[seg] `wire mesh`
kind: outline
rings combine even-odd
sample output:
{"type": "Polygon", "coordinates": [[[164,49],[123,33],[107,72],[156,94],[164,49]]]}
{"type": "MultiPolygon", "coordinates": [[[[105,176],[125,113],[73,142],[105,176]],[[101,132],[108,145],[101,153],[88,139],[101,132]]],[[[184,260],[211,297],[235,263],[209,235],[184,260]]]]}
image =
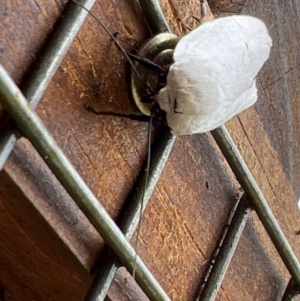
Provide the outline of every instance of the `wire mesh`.
{"type": "MultiPolygon", "coordinates": [[[[132,269],[132,261],[134,257],[134,252],[119,229],[112,221],[105,211],[88,189],[85,184],[66,159],[55,143],[34,112],[28,108],[26,101],[2,68],[0,76],[2,103],[9,112],[14,120],[22,130],[22,134],[29,138],[41,154],[45,161],[49,165],[77,203],[99,232],[128,269],[132,269]],[[82,187],[82,191],[78,193],[78,186],[82,187]],[[12,92],[16,94],[19,97],[13,97],[12,92]]],[[[293,283],[293,287],[300,287],[300,268],[299,263],[258,186],[225,128],[223,127],[211,132],[240,183],[272,240],[276,248],[292,277],[288,289],[293,283]]],[[[77,32],[84,20],[87,13],[75,6],[70,9],[63,25],[64,30],[59,29],[60,34],[56,35],[52,42],[50,49],[51,56],[45,55],[46,58],[40,66],[40,70],[30,81],[24,92],[33,107],[38,103],[77,32]]],[[[151,300],[169,300],[169,298],[146,268],[139,258],[137,264],[137,280],[151,300]]],[[[161,11],[158,1],[152,0],[140,0],[141,5],[145,11],[145,15],[153,32],[157,33],[170,30],[161,11]]],[[[163,142],[157,143],[161,153],[157,153],[158,167],[152,169],[152,173],[156,169],[155,179],[148,187],[149,197],[159,176],[175,138],[166,133],[163,142]]],[[[0,168],[4,164],[17,138],[13,123],[9,121],[7,129],[0,138],[0,168]]],[[[129,224],[123,228],[129,238],[134,228],[127,226],[133,222],[129,220],[129,224]]],[[[107,273],[102,280],[107,288],[112,278],[107,273]]],[[[81,1],[89,9],[94,1],[81,1]]],[[[134,205],[132,216],[136,221],[136,209],[138,205],[134,205]]],[[[288,298],[286,293],[283,300],[293,300],[288,298]]],[[[299,292],[295,289],[293,297],[299,292]]],[[[96,295],[89,300],[96,300],[96,295]]],[[[105,289],[100,285],[99,290],[105,289]]]]}

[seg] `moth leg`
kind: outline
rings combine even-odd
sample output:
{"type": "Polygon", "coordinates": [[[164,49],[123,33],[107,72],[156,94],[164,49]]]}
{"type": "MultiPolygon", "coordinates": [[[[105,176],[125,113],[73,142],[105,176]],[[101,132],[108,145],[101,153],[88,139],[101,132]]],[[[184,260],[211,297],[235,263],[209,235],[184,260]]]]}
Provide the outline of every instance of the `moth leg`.
{"type": "Polygon", "coordinates": [[[205,23],[206,22],[212,21],[214,18],[214,17],[207,2],[207,0],[200,0],[200,8],[201,20],[201,24],[205,23]]]}
{"type": "Polygon", "coordinates": [[[100,115],[113,116],[118,117],[125,118],[141,122],[148,122],[150,121],[150,117],[142,114],[143,113],[124,113],[109,111],[98,111],[88,105],[86,105],[85,104],[84,109],[96,115],[100,115]]]}
{"type": "Polygon", "coordinates": [[[156,93],[151,93],[141,96],[141,102],[144,103],[149,103],[154,102],[154,96],[158,94],[156,93]]]}
{"type": "MultiPolygon", "coordinates": [[[[193,15],[191,16],[200,26],[201,22],[200,18],[197,17],[193,15]]],[[[202,13],[202,8],[201,11],[202,13]]],[[[191,28],[190,30],[192,30],[191,28]]]]}

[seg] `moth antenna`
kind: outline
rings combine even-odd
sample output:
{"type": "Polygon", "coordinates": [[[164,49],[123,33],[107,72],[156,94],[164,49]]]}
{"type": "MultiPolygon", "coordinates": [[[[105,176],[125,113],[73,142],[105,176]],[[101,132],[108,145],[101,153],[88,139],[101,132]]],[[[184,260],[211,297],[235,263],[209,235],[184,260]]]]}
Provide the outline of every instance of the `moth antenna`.
{"type": "MultiPolygon", "coordinates": [[[[151,155],[151,136],[153,121],[155,110],[151,110],[150,116],[137,116],[133,114],[129,114],[119,113],[108,111],[97,111],[90,107],[91,106],[86,106],[85,109],[95,114],[106,115],[112,115],[120,117],[124,117],[136,120],[149,122],[147,138],[147,149],[148,147],[145,174],[144,188],[140,205],[140,215],[137,228],[137,235],[134,248],[135,252],[133,268],[132,275],[135,280],[136,266],[137,256],[138,240],[140,232],[141,226],[141,219],[143,211],[145,194],[148,183],[150,165],[151,155]],[[147,118],[147,120],[144,119],[147,118]]],[[[155,91],[145,83],[136,69],[129,56],[130,56],[137,60],[141,63],[148,66],[150,65],[153,70],[157,72],[161,72],[166,73],[166,70],[162,68],[156,64],[146,59],[143,59],[128,53],[121,45],[118,40],[102,22],[92,13],[80,3],[75,0],[71,0],[89,13],[108,34],[112,39],[115,43],[118,48],[123,54],[126,58],[137,76],[142,83],[148,88],[151,93],[157,94],[157,91],[155,91]]]]}
{"type": "Polygon", "coordinates": [[[80,3],[78,1],[74,0],[71,0],[75,3],[88,12],[108,34],[112,39],[115,43],[117,47],[122,53],[124,55],[139,79],[151,92],[156,93],[158,92],[156,91],[155,91],[150,87],[147,84],[141,77],[131,60],[127,52],[121,45],[116,37],[111,32],[106,25],[101,22],[96,16],[80,3]]]}
{"type": "Polygon", "coordinates": [[[154,110],[151,110],[150,119],[148,128],[147,143],[147,149],[148,147],[147,154],[147,159],[146,164],[145,175],[144,188],[141,201],[140,204],[140,214],[137,229],[137,234],[134,247],[135,253],[133,269],[132,275],[135,280],[136,266],[137,253],[138,245],[138,239],[140,234],[141,224],[141,220],[143,212],[144,204],[145,192],[147,188],[148,182],[150,165],[151,157],[151,139],[152,127],[154,115],[154,110]]]}
{"type": "Polygon", "coordinates": [[[166,74],[167,72],[168,71],[159,65],[146,58],[143,58],[135,55],[131,53],[126,51],[128,55],[128,56],[137,61],[142,65],[153,71],[158,73],[162,73],[166,74]]]}

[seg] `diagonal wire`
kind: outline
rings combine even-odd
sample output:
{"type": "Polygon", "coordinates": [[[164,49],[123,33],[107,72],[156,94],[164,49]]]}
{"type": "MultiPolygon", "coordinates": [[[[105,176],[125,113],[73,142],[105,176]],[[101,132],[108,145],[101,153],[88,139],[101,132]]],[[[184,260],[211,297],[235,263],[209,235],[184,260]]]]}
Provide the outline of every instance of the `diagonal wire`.
{"type": "MultiPolygon", "coordinates": [[[[300,269],[298,261],[274,216],[268,204],[256,182],[236,147],[225,127],[223,126],[211,132],[224,156],[227,160],[238,180],[245,191],[275,246],[278,252],[291,274],[296,279],[296,283],[300,284],[300,269]]],[[[157,0],[140,0],[140,3],[143,9],[144,14],[153,33],[156,34],[163,32],[171,32],[165,20],[157,0]]],[[[112,273],[110,279],[103,274],[101,276],[95,278],[90,292],[97,287],[98,292],[107,292],[103,285],[105,284],[107,289],[113,278],[112,273]]],[[[97,294],[95,289],[93,294],[91,293],[86,300],[91,301],[99,301],[104,299],[97,299],[97,294]]],[[[113,261],[106,266],[114,265],[113,261]]],[[[225,273],[225,268],[223,272],[225,273]]]]}
{"type": "Polygon", "coordinates": [[[277,221],[270,208],[263,194],[234,143],[232,139],[224,126],[223,126],[211,132],[215,140],[223,154],[236,177],[245,192],[258,216],[271,239],[276,249],[297,285],[300,286],[300,265],[277,221]]]}
{"type": "MultiPolygon", "coordinates": [[[[38,116],[30,106],[18,88],[0,64],[0,100],[2,104],[14,120],[20,131],[33,145],[57,178],[105,241],[112,249],[127,269],[132,272],[134,264],[135,252],[120,230],[77,172],[63,152],[59,147],[38,116]]],[[[154,277],[140,258],[136,256],[136,280],[149,298],[151,301],[170,301],[170,299],[154,277]]]]}
{"type": "MultiPolygon", "coordinates": [[[[141,202],[143,205],[143,210],[144,210],[149,200],[167,160],[175,139],[175,136],[171,135],[168,128],[162,126],[158,131],[155,139],[152,145],[151,150],[152,156],[149,171],[148,183],[146,190],[143,184],[145,181],[145,165],[142,169],[135,183],[132,191],[127,198],[125,208],[122,209],[123,214],[120,218],[118,224],[126,239],[130,240],[137,226],[140,216],[140,212],[141,202]]],[[[107,293],[118,267],[118,258],[114,256],[109,248],[105,248],[101,254],[100,261],[97,263],[95,275],[92,283],[86,296],[85,301],[102,301],[106,298],[107,293]]]]}
{"type": "MultiPolygon", "coordinates": [[[[140,211],[141,203],[143,203],[143,211],[149,200],[170,153],[172,147],[176,137],[173,135],[163,126],[157,131],[156,138],[151,149],[152,156],[149,171],[149,179],[145,189],[144,183],[145,179],[144,168],[142,168],[142,172],[137,179],[134,186],[133,191],[127,198],[128,207],[123,209],[124,215],[120,218],[119,225],[126,238],[129,240],[133,234],[137,226],[140,215],[140,211]],[[143,198],[143,194],[145,193],[144,201],[143,198]]],[[[101,260],[97,265],[95,275],[91,286],[86,296],[85,301],[104,301],[111,283],[113,280],[118,267],[118,259],[110,253],[109,248],[105,248],[100,258],[105,258],[105,260],[101,260]]],[[[149,26],[153,34],[156,34],[164,32],[170,32],[170,30],[159,5],[158,1],[154,0],[139,0],[140,4],[143,10],[149,26]]]]}
{"type": "MultiPolygon", "coordinates": [[[[249,197],[256,211],[279,253],[297,285],[300,286],[300,270],[299,263],[285,237],[257,184],[235,146],[224,126],[212,132],[212,133],[221,150],[228,161],[232,169],[243,188],[249,197]]],[[[40,71],[41,78],[33,76],[28,87],[24,90],[34,106],[40,99],[62,59],[66,51],[72,40],[63,45],[65,36],[61,35],[62,43],[54,53],[50,54],[54,57],[44,65],[45,69],[40,71]]],[[[154,25],[162,16],[158,1],[153,0],[145,1],[140,0],[141,5],[145,11],[150,7],[156,14],[149,23],[153,33],[157,33],[161,31],[169,31],[169,28],[162,17],[163,22],[157,22],[158,26],[154,25]]],[[[8,130],[4,132],[0,139],[0,167],[1,169],[12,148],[16,140],[14,132],[7,126],[8,130]]],[[[93,219],[90,211],[95,204],[93,206],[82,208],[89,219],[93,219]]],[[[43,157],[46,161],[50,159],[47,154],[43,157]]],[[[72,196],[79,191],[69,191],[72,196]]],[[[124,259],[126,265],[126,260],[130,260],[130,258],[124,259]]],[[[78,182],[83,181],[79,177],[78,182]]],[[[73,29],[78,30],[75,25],[73,29]]],[[[46,151],[44,148],[39,151],[46,151]]],[[[93,223],[98,223],[94,219],[93,223]]],[[[140,277],[138,268],[138,278],[140,277]]],[[[90,3],[94,1],[85,1],[90,3]]],[[[157,300],[165,300],[163,299],[154,299],[157,300]]],[[[121,254],[121,258],[125,254],[121,254]]],[[[44,61],[47,62],[47,57],[44,61]]],[[[102,211],[96,206],[100,211],[98,213],[102,211]]],[[[98,225],[97,229],[101,227],[98,225]]],[[[128,250],[130,254],[130,247],[128,250]]],[[[88,6],[88,4],[83,5],[88,6]]]]}
{"type": "MultiPolygon", "coordinates": [[[[84,21],[88,13],[80,9],[75,3],[70,3],[66,9],[65,13],[62,17],[60,22],[47,46],[41,56],[40,62],[30,75],[22,91],[25,97],[29,102],[32,108],[36,107],[43,95],[62,61],[77,33],[84,21]]],[[[18,131],[13,122],[9,116],[5,121],[5,123],[2,130],[1,128],[0,145],[0,169],[1,171],[14,146],[18,138],[18,131]]],[[[80,3],[90,9],[91,9],[96,0],[81,0],[80,3]]]]}

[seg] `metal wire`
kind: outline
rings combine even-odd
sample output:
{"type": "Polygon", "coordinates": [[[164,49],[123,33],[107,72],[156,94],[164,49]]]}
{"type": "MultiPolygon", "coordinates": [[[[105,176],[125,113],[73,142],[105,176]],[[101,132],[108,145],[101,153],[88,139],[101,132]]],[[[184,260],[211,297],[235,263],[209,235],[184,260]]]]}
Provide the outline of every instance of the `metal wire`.
{"type": "MultiPolygon", "coordinates": [[[[49,43],[42,54],[40,62],[30,75],[27,82],[22,90],[25,97],[29,102],[32,108],[35,108],[40,100],[56,72],[76,35],[88,14],[77,5],[71,2],[65,14],[61,19],[60,23],[56,29],[49,43]]],[[[6,120],[6,123],[1,132],[0,143],[0,170],[2,169],[17,140],[17,130],[12,120],[6,120]]],[[[81,0],[80,3],[90,9],[91,9],[96,0],[81,0]]]]}
{"type": "Polygon", "coordinates": [[[142,8],[148,24],[154,36],[155,35],[165,32],[171,32],[171,31],[166,21],[158,0],[139,0],[139,2],[142,8]]]}
{"type": "MultiPolygon", "coordinates": [[[[85,19],[87,12],[83,10],[75,4],[71,2],[66,14],[62,19],[53,36],[41,57],[43,58],[35,71],[31,75],[23,91],[32,107],[35,108],[47,88],[69,47],[85,19]]],[[[2,131],[0,139],[0,168],[1,170],[12,150],[17,139],[18,132],[11,118],[6,124],[2,131]]],[[[156,167],[151,171],[154,171],[150,185],[147,189],[147,198],[149,198],[161,171],[174,141],[174,136],[170,135],[162,135],[166,139],[164,144],[162,142],[164,155],[160,156],[156,167]]],[[[128,238],[131,236],[137,222],[137,217],[133,206],[129,218],[123,220],[124,230],[128,238]]],[[[156,14],[160,14],[160,6],[154,2],[143,7],[156,14]]],[[[96,0],[81,0],[80,3],[90,10],[96,0]]],[[[160,18],[160,23],[159,27],[164,31],[170,30],[164,18],[160,18]]],[[[140,192],[137,190],[136,197],[138,200],[140,192]]],[[[157,23],[154,27],[157,28],[157,23]]]]}
{"type": "Polygon", "coordinates": [[[246,194],[244,194],[242,198],[238,203],[238,205],[233,208],[233,214],[232,218],[229,218],[230,220],[228,227],[222,240],[215,251],[216,253],[213,257],[210,268],[209,268],[204,280],[203,284],[201,285],[199,295],[196,299],[196,301],[213,301],[215,298],[223,280],[225,276],[228,267],[233,256],[251,210],[246,194]]]}
{"type": "MultiPolygon", "coordinates": [[[[149,169],[149,180],[146,188],[144,200],[144,206],[143,211],[146,206],[158,179],[163,169],[175,140],[175,136],[170,134],[169,130],[162,128],[157,133],[153,148],[150,168],[149,169]]],[[[113,256],[111,256],[109,249],[105,249],[104,253],[101,255],[107,259],[99,263],[93,282],[84,301],[103,301],[108,291],[110,285],[113,279],[118,266],[116,262],[118,260],[113,256]]],[[[140,215],[140,206],[144,192],[144,174],[138,178],[135,184],[136,189],[134,190],[133,194],[128,196],[129,207],[124,210],[125,215],[120,219],[120,228],[128,240],[130,239],[136,228],[140,215]]],[[[151,28],[153,35],[164,32],[170,32],[170,29],[166,21],[162,12],[158,1],[154,0],[147,1],[145,0],[139,0],[140,4],[143,10],[149,26],[151,28]]]]}
{"type": "MultiPolygon", "coordinates": [[[[174,135],[171,135],[169,129],[164,126],[159,129],[151,149],[152,156],[149,171],[148,184],[146,190],[144,185],[145,177],[145,166],[141,170],[141,172],[133,188],[133,192],[128,197],[126,203],[129,205],[123,208],[123,214],[118,224],[125,237],[129,240],[133,234],[137,226],[140,216],[140,207],[142,203],[144,207],[143,211],[146,206],[154,189],[162,171],[167,160],[175,139],[174,135]],[[144,202],[142,200],[144,196],[144,202]]],[[[115,273],[118,267],[117,262],[117,258],[111,255],[110,249],[106,249],[100,256],[106,260],[99,262],[93,282],[84,301],[100,301],[104,300],[115,273]]]]}
{"type": "MultiPolygon", "coordinates": [[[[118,228],[110,218],[104,209],[95,198],[58,147],[37,116],[29,107],[27,102],[3,69],[0,66],[0,94],[4,105],[24,133],[30,140],[59,179],[84,213],[128,269],[131,269],[133,265],[134,251],[128,243],[118,228]]],[[[251,200],[256,211],[290,273],[296,285],[300,287],[300,269],[298,261],[294,254],[259,188],[225,128],[223,127],[211,132],[241,185],[251,200]]],[[[83,21],[86,13],[74,5],[74,15],[69,14],[63,20],[64,26],[58,31],[57,36],[53,38],[53,48],[45,58],[40,66],[39,73],[33,75],[24,91],[33,105],[37,104],[52,78],[69,46],[83,21]],[[63,34],[62,28],[66,29],[63,34]]],[[[151,300],[170,300],[139,258],[137,258],[137,280],[151,300]]],[[[161,11],[158,1],[153,0],[145,1],[140,0],[141,4],[153,33],[170,31],[161,11]]],[[[14,145],[16,138],[8,124],[7,131],[0,137],[0,170],[14,145]]],[[[95,1],[82,1],[86,8],[95,1]]]]}
{"type": "MultiPolygon", "coordinates": [[[[0,99],[2,104],[14,120],[23,135],[28,138],[55,175],[79,207],[103,238],[116,254],[127,269],[132,272],[135,256],[135,252],[122,233],[96,198],[71,164],[37,115],[30,107],[21,92],[9,76],[2,66],[0,66],[0,99]]],[[[169,301],[170,299],[150,272],[141,259],[137,255],[136,260],[136,280],[147,295],[150,300],[154,300],[169,301]]]]}
{"type": "Polygon", "coordinates": [[[240,184],[249,198],[253,207],[265,228],[284,263],[297,284],[300,286],[300,265],[287,240],[261,191],[247,166],[231,138],[225,127],[223,126],[211,132],[215,140],[218,145],[240,184]]]}
{"type": "MultiPolygon", "coordinates": [[[[271,238],[280,255],[291,274],[296,280],[299,285],[300,277],[300,269],[298,261],[276,220],[256,182],[242,158],[230,136],[225,127],[224,126],[211,132],[213,136],[226,159],[230,165],[235,175],[253,204],[254,208],[271,238]]],[[[154,34],[156,34],[167,31],[170,31],[169,27],[165,25],[167,23],[159,6],[159,2],[155,0],[139,0],[148,23],[154,34]]],[[[235,236],[236,241],[238,241],[241,234],[239,231],[239,235],[235,236]]],[[[232,257],[223,260],[228,260],[228,265],[232,257]]],[[[233,256],[233,253],[228,255],[233,256]]]]}

